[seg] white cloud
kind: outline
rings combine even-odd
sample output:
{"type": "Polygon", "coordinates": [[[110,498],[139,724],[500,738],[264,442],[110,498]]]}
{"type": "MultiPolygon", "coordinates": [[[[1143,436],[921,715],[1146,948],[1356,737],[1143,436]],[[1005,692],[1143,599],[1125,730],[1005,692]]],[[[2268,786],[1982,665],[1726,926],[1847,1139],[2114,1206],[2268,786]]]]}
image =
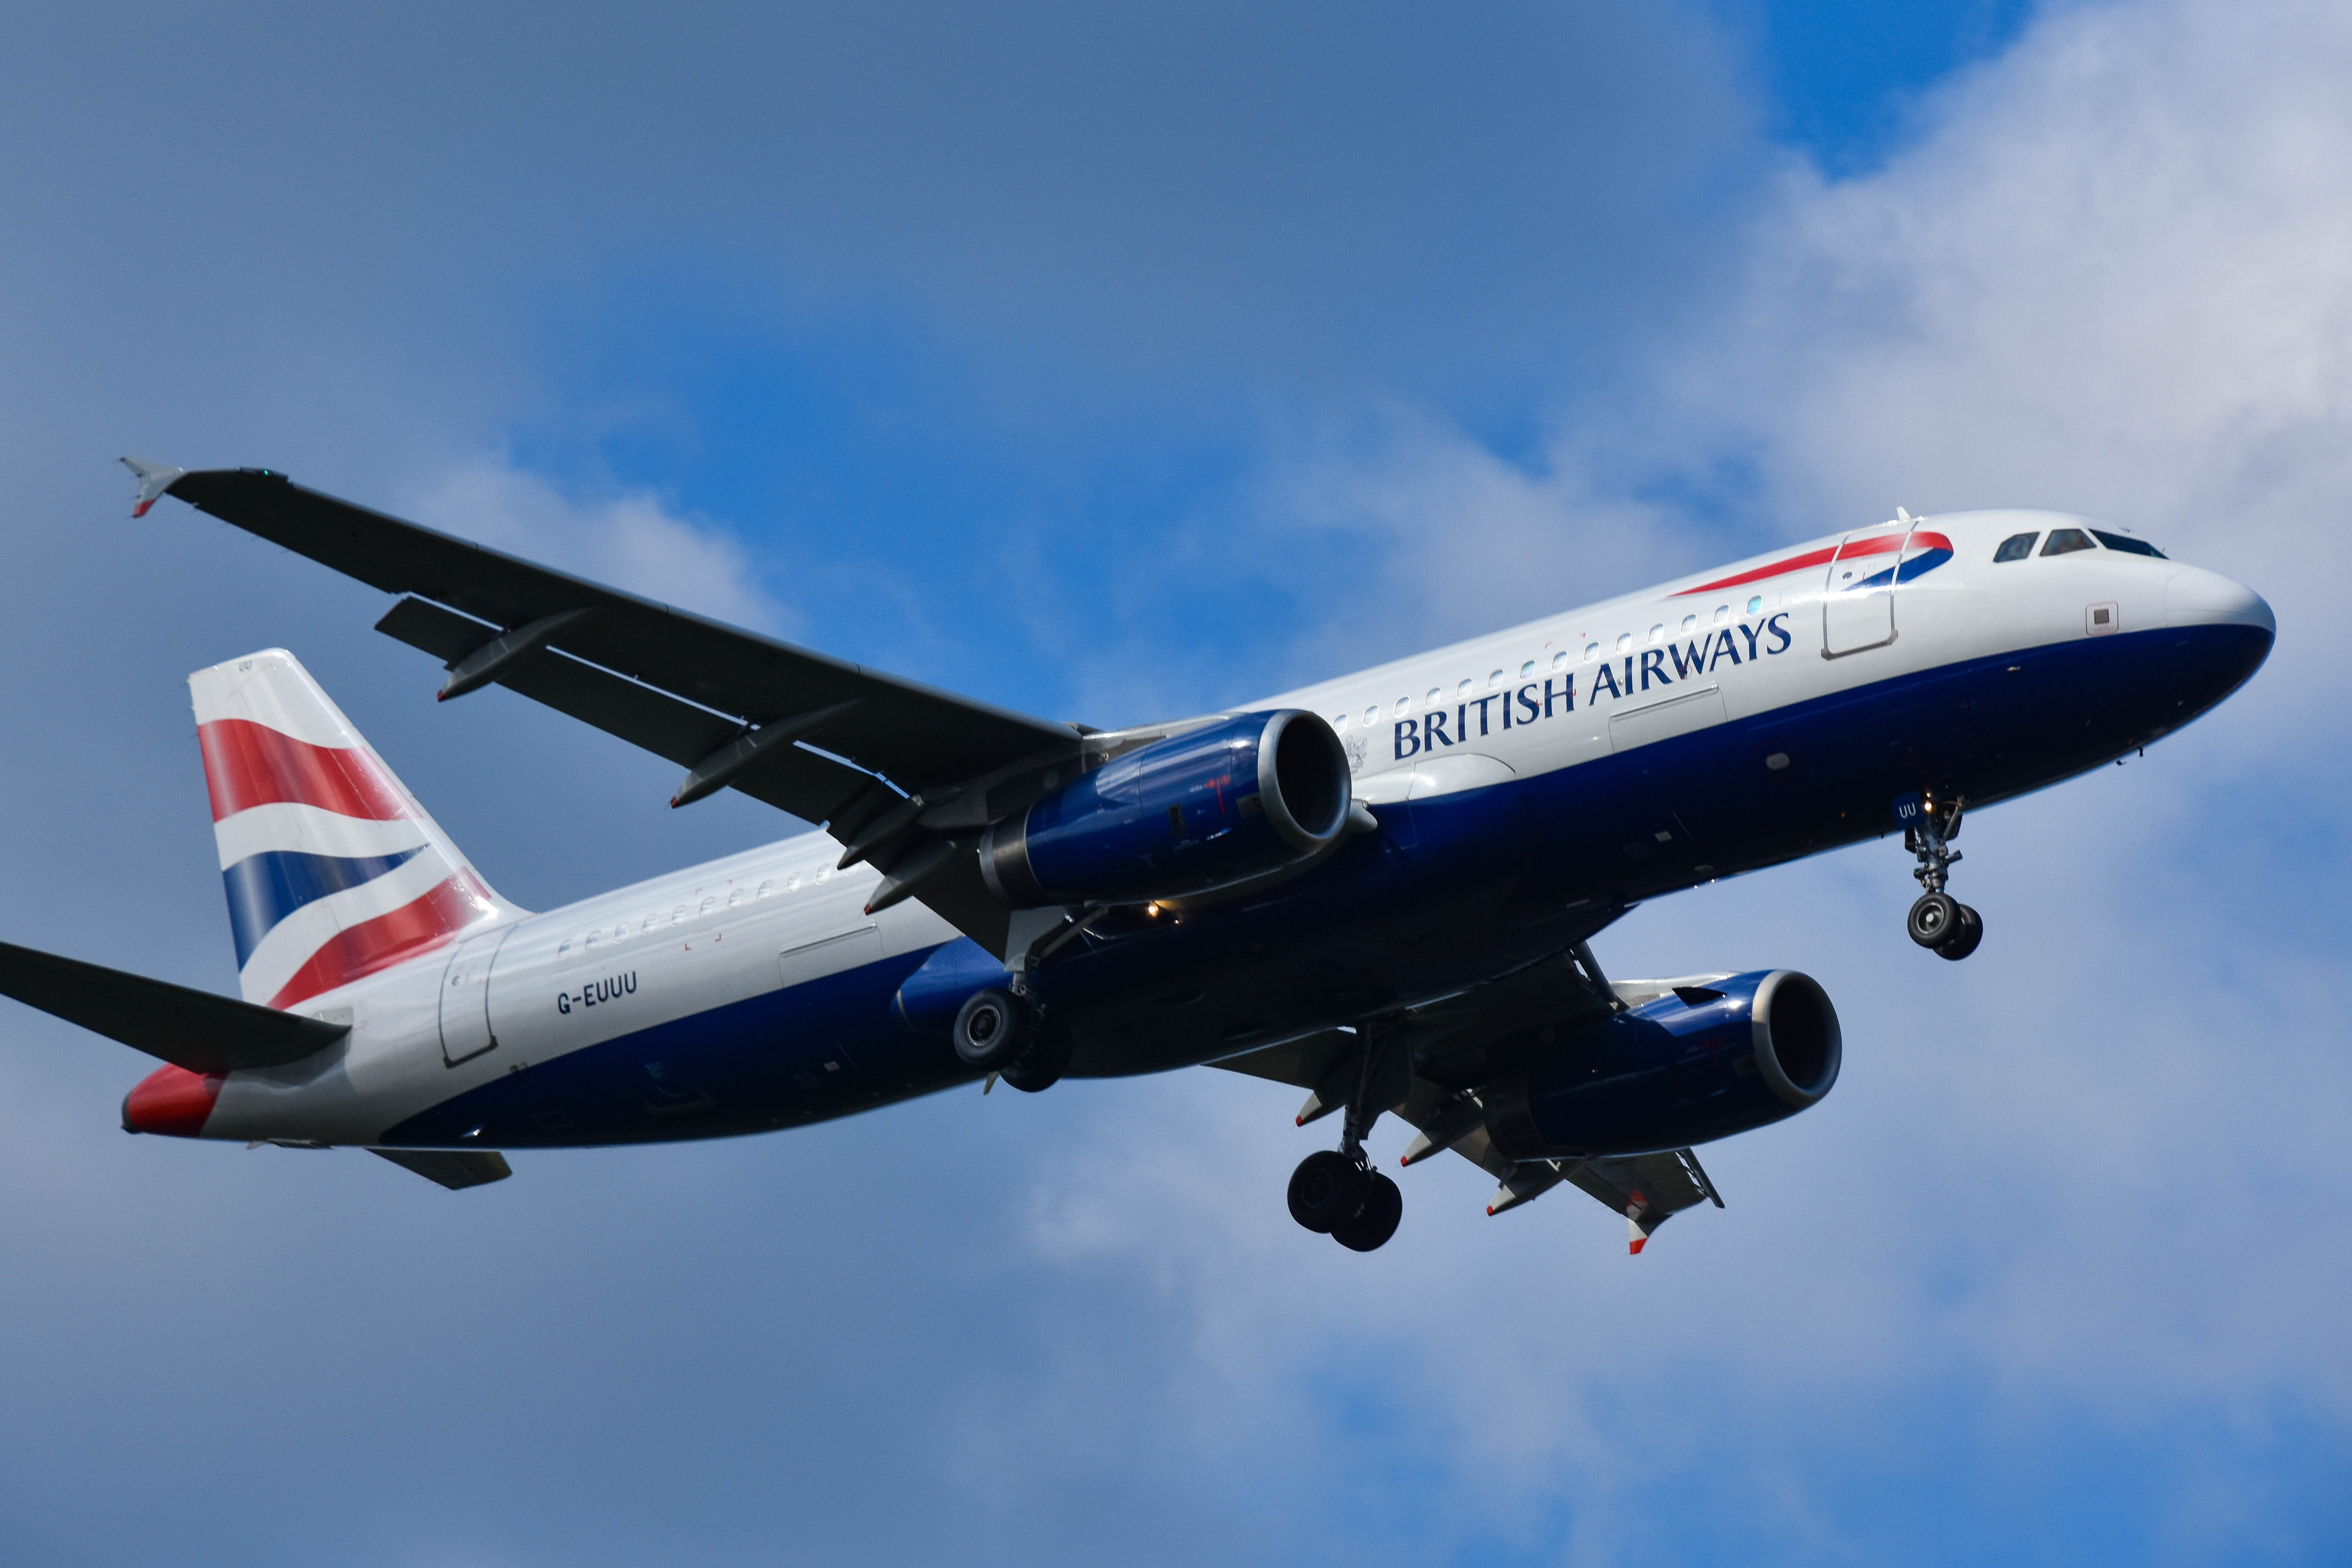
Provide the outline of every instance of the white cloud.
{"type": "Polygon", "coordinates": [[[797,617],[768,594],[741,543],[707,519],[677,516],[656,498],[639,491],[585,502],[565,496],[546,480],[495,459],[478,459],[446,472],[418,490],[408,504],[408,514],[436,528],[614,587],[731,624],[780,636],[791,634],[797,617]]]}

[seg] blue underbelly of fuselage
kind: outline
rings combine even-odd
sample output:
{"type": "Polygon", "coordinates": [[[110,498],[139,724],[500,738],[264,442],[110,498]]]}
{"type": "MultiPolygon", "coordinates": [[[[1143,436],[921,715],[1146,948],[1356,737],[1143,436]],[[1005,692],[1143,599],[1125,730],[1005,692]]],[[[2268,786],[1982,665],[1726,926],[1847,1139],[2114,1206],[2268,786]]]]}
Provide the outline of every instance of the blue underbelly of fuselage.
{"type": "MultiPolygon", "coordinates": [[[[1641,900],[1885,834],[1894,798],[1924,788],[1982,805],[2028,793],[2119,757],[2186,723],[2242,685],[2270,651],[2271,633],[2220,624],[2063,643],[1889,679],[1518,781],[1377,808],[1381,832],[1355,839],[1313,872],[1260,895],[1171,919],[1118,915],[1057,955],[1039,975],[1040,994],[1077,1033],[1076,1074],[1104,1076],[1162,1070],[1230,1054],[1255,1041],[1355,1019],[1517,968],[1591,935],[1641,900]]],[[[820,1121],[972,1080],[943,1037],[911,1031],[889,1005],[898,987],[929,953],[914,952],[658,1026],[520,1070],[415,1116],[383,1135],[387,1144],[523,1147],[658,1141],[766,1131],[820,1121]]]]}

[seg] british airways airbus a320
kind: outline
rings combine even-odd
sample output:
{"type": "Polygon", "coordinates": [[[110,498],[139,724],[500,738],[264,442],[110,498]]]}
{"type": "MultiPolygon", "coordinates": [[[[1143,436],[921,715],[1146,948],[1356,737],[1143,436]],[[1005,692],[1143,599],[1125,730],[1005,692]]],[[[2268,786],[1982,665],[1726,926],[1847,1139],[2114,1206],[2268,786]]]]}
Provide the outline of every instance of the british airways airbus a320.
{"type": "Polygon", "coordinates": [[[1922,889],[1906,923],[1923,961],[1968,957],[1985,926],[1948,888],[1962,815],[2095,768],[2172,732],[2246,682],[2273,647],[2272,611],[2248,588],[2083,516],[2008,510],[1888,521],[1212,715],[1103,731],[1027,717],[714,623],[329,498],[268,470],[186,471],[137,463],[139,515],[166,494],[398,597],[377,627],[442,661],[444,700],[497,683],[684,765],[673,806],[731,787],[825,828],[540,914],[501,900],[289,652],[257,651],[190,677],[243,1001],[0,945],[0,990],[163,1059],[123,1102],[127,1131],[308,1147],[360,1146],[453,1188],[508,1176],[504,1150],[693,1139],[789,1128],[985,1079],[1020,1089],[1207,1063],[1307,1089],[1300,1122],[1339,1111],[1339,1147],[1308,1156],[1288,1187],[1293,1217],[1359,1251],[1384,1244],[1402,1213],[1398,1184],[1369,1165],[1363,1140],[1384,1110],[1419,1129],[1405,1164],[1451,1148],[1498,1179],[1492,1215],[1569,1182],[1627,1215],[1635,1251],[1666,1216],[1717,1196],[1693,1147],[1794,1115],[1833,1088],[1843,1042],[1824,988],[1788,969],[1612,983],[1588,942],[1638,901],[1899,830],[1922,889]]]}

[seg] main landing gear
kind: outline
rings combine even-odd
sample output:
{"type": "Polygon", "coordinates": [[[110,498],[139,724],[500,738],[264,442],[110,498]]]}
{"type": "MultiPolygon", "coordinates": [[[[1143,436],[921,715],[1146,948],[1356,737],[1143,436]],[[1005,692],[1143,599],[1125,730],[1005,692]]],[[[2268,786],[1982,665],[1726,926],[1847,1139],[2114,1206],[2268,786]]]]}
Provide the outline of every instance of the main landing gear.
{"type": "Polygon", "coordinates": [[[1287,1200],[1292,1218],[1307,1230],[1328,1235],[1352,1250],[1368,1253],[1385,1244],[1394,1235],[1402,1215],[1402,1192],[1392,1179],[1372,1168],[1363,1150],[1363,1139],[1380,1112],[1374,1090],[1382,1051],[1392,1044],[1367,1034],[1360,1048],[1355,1086],[1346,1106],[1341,1149],[1311,1153],[1297,1168],[1288,1184],[1287,1200]]]}
{"type": "Polygon", "coordinates": [[[1949,867],[1963,858],[1948,847],[1959,831],[1964,802],[1923,796],[1915,820],[1905,830],[1905,845],[1920,861],[1913,874],[1925,889],[1906,916],[1906,929],[1912,942],[1948,960],[1960,961],[1977,950],[1984,930],[1979,913],[1945,892],[1949,867]]]}
{"type": "Polygon", "coordinates": [[[993,1074],[1015,1089],[1034,1093],[1053,1086],[1070,1067],[1074,1043],[1066,1026],[1022,998],[1002,990],[986,989],[971,995],[958,1014],[951,1035],[957,1057],[972,1068],[993,1074]]]}

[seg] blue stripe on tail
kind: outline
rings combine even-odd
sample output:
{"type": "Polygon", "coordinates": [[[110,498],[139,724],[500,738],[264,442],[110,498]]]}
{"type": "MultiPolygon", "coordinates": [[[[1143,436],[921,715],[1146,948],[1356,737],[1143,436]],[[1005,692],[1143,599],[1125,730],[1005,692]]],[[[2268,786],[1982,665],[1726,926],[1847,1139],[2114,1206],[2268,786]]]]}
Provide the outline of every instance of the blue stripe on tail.
{"type": "Polygon", "coordinates": [[[243,859],[223,872],[239,970],[266,934],[292,912],[316,900],[376,879],[409,860],[425,847],[421,846],[384,857],[340,858],[289,851],[267,851],[243,859]]]}

